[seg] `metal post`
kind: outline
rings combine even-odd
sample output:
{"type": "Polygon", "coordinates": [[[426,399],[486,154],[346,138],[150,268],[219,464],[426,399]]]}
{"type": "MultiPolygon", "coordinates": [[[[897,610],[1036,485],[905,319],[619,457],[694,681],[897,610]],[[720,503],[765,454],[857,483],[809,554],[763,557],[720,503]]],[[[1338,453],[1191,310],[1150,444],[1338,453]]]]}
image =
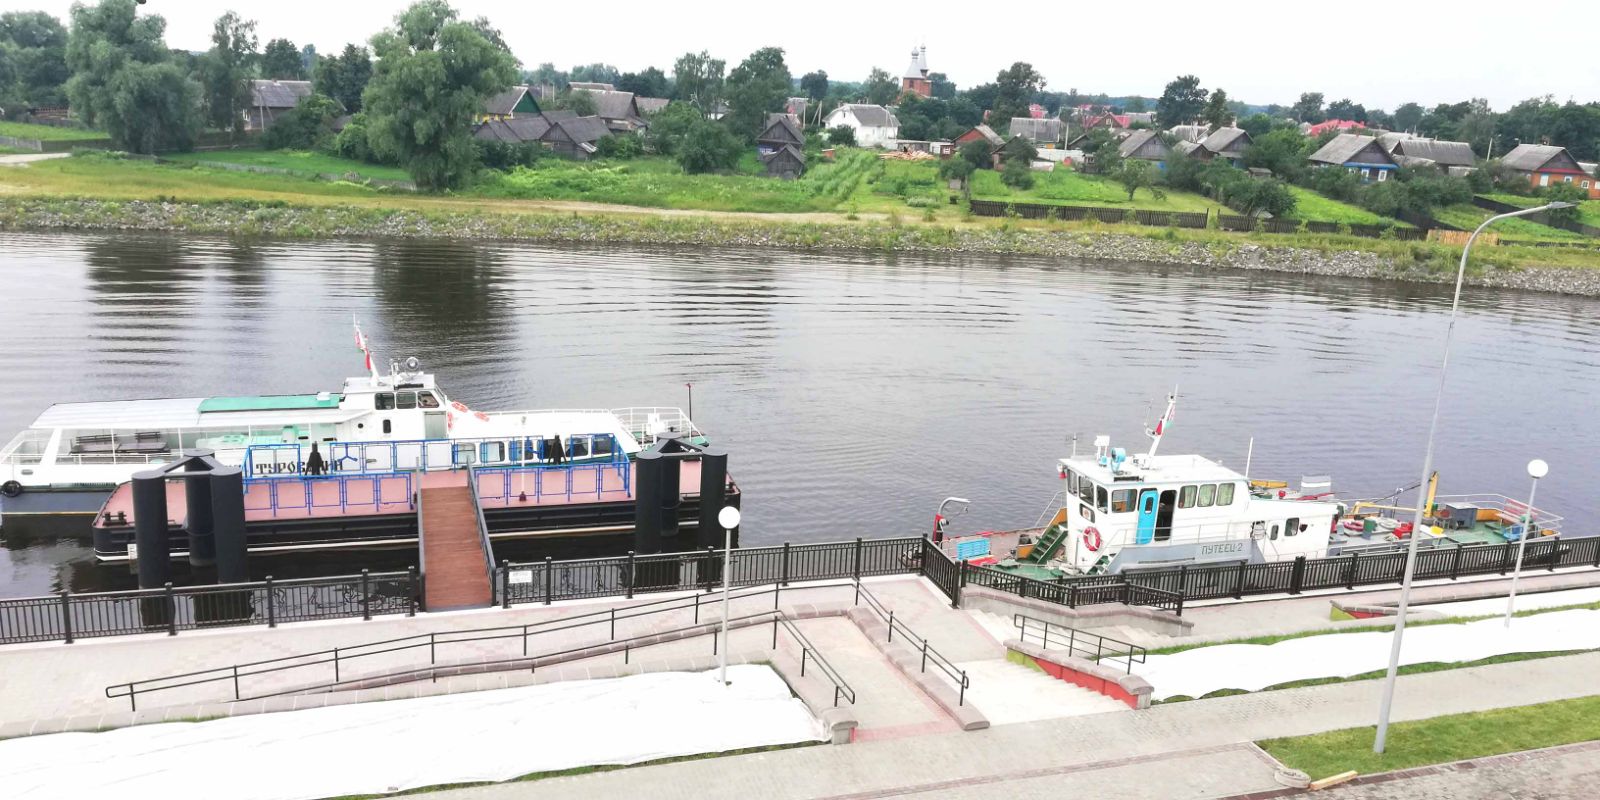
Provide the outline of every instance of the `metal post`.
{"type": "Polygon", "coordinates": [[[790,557],[790,543],[785,541],[782,545],[782,556],[781,567],[780,586],[787,586],[789,579],[790,557]]]}
{"type": "Polygon", "coordinates": [[[369,569],[363,569],[361,573],[361,602],[363,621],[371,621],[370,604],[370,597],[371,599],[369,569]]]}
{"type": "MultiPolygon", "coordinates": [[[[1347,590],[1353,590],[1356,574],[1358,569],[1359,553],[1351,553],[1351,560],[1346,572],[1346,586],[1347,590]]],[[[1410,572],[1409,567],[1407,572],[1410,572]]]]}
{"type": "Polygon", "coordinates": [[[732,529],[724,527],[725,535],[723,565],[722,617],[720,628],[720,635],[722,642],[721,650],[719,654],[719,682],[726,687],[727,654],[728,638],[729,607],[731,583],[731,551],[732,529]]]}
{"type": "Polygon", "coordinates": [[[1233,594],[1234,600],[1242,599],[1244,581],[1246,573],[1247,561],[1241,561],[1237,572],[1235,589],[1233,594]]]}
{"type": "Polygon", "coordinates": [[[265,589],[267,612],[267,616],[269,628],[276,628],[275,605],[273,585],[273,578],[269,574],[265,579],[265,589]]]}
{"type": "Polygon", "coordinates": [[[1458,313],[1465,272],[1472,244],[1482,231],[1499,220],[1536,213],[1568,205],[1554,203],[1499,215],[1486,219],[1469,237],[1463,249],[1455,284],[1449,319],[1445,334],[1434,406],[1429,428],[1412,531],[1408,538],[1407,554],[1398,604],[1390,657],[1380,704],[1378,725],[1373,747],[1374,752],[1381,754],[1385,749],[1390,716],[1414,574],[1419,539],[1423,528],[1427,490],[1433,470],[1434,445],[1446,383],[1451,343],[1458,313]]]}
{"type": "Polygon", "coordinates": [[[1458,544],[1455,548],[1451,570],[1450,579],[1454,581],[1458,579],[1462,557],[1463,547],[1458,544]]]}
{"type": "Polygon", "coordinates": [[[407,585],[408,593],[407,616],[414,618],[419,596],[417,584],[417,569],[414,565],[407,568],[407,585]]]}
{"type": "Polygon", "coordinates": [[[177,636],[177,621],[175,596],[173,586],[171,582],[164,583],[164,595],[168,620],[168,636],[177,636]]]}
{"type": "Polygon", "coordinates": [[[498,578],[498,584],[502,609],[510,609],[511,603],[509,585],[509,561],[503,559],[497,570],[498,578]]]}
{"type": "Polygon", "coordinates": [[[553,558],[548,556],[545,558],[545,569],[544,574],[545,582],[545,594],[544,605],[551,605],[553,598],[553,558]]]}
{"type": "Polygon", "coordinates": [[[855,540],[853,576],[858,582],[861,578],[862,556],[862,539],[858,536],[855,540]]]}
{"type": "MultiPolygon", "coordinates": [[[[1291,571],[1291,577],[1289,589],[1289,593],[1296,595],[1300,594],[1302,590],[1304,579],[1304,573],[1307,560],[1305,556],[1301,555],[1294,559],[1291,571]]],[[[1242,583],[1243,566],[1241,564],[1241,581],[1242,583]]]]}
{"type": "MultiPolygon", "coordinates": [[[[1539,475],[1534,475],[1529,498],[1523,520],[1522,532],[1518,543],[1517,554],[1508,596],[1508,600],[1504,620],[1504,627],[1509,628],[1514,614],[1514,606],[1526,544],[1532,533],[1532,527],[1534,503],[1539,475]]],[[[1530,463],[1530,473],[1534,471],[1530,463]]]]}
{"type": "Polygon", "coordinates": [[[968,561],[964,558],[959,565],[958,579],[952,588],[951,597],[951,607],[954,609],[959,609],[962,592],[962,587],[965,582],[965,574],[968,561]]]}
{"type": "Polygon", "coordinates": [[[1547,566],[1547,571],[1553,572],[1559,559],[1559,542],[1560,536],[1558,532],[1550,537],[1550,557],[1547,566]]]}
{"type": "Polygon", "coordinates": [[[63,625],[64,643],[69,644],[73,643],[73,637],[71,611],[70,604],[70,591],[64,588],[60,593],[62,621],[63,625]]]}
{"type": "Polygon", "coordinates": [[[632,599],[634,594],[634,585],[636,582],[636,551],[630,550],[627,555],[627,582],[626,599],[632,599]]]}
{"type": "Polygon", "coordinates": [[[887,626],[888,630],[887,641],[892,643],[894,628],[894,612],[891,608],[888,615],[887,626]]]}

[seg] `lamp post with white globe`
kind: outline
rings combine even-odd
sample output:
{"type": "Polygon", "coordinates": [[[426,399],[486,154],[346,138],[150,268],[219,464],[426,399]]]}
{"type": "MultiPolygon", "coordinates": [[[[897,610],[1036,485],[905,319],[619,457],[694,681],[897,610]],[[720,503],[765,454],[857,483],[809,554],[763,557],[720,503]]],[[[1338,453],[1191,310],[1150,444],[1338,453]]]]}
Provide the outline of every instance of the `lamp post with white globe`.
{"type": "Polygon", "coordinates": [[[1504,626],[1509,628],[1514,612],[1515,600],[1526,544],[1533,531],[1534,502],[1538,481],[1548,474],[1548,464],[1540,459],[1534,459],[1528,463],[1527,471],[1533,482],[1525,512],[1510,589],[1504,621],[1504,626]]]}
{"type": "Polygon", "coordinates": [[[725,531],[722,604],[719,656],[719,681],[722,685],[727,686],[726,674],[727,668],[729,605],[729,598],[731,582],[731,548],[732,530],[739,526],[741,515],[739,509],[733,506],[726,506],[718,514],[718,522],[725,531]]]}

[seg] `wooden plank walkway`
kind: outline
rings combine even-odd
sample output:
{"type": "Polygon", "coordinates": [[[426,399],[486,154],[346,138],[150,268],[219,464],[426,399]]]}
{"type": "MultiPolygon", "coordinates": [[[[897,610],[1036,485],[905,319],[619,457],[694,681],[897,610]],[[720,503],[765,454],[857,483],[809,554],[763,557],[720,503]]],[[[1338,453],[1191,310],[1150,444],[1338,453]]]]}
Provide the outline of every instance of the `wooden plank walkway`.
{"type": "Polygon", "coordinates": [[[425,608],[430,611],[486,607],[492,604],[491,581],[478,529],[477,515],[468,486],[446,486],[423,487],[421,491],[420,525],[425,587],[425,608]]]}

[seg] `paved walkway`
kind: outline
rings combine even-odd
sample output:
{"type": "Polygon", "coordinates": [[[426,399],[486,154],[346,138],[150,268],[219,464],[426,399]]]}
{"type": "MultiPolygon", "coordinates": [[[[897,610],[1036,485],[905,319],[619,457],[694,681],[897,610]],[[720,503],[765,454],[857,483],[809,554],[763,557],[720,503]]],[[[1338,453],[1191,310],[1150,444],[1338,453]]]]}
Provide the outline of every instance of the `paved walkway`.
{"type": "Polygon", "coordinates": [[[1520,800],[1590,800],[1597,795],[1596,786],[1600,784],[1600,741],[1577,744],[1419,768],[1363,777],[1354,782],[1318,793],[1323,800],[1520,800]]]}
{"type": "Polygon", "coordinates": [[[6,155],[0,154],[0,166],[25,166],[31,162],[70,157],[72,153],[22,153],[6,155]]]}
{"type": "MultiPolygon", "coordinates": [[[[1050,778],[1127,761],[1143,779],[1132,787],[1118,781],[1094,781],[1098,789],[1084,796],[1112,797],[1119,784],[1139,797],[1208,797],[1271,790],[1271,769],[1243,768],[1237,760],[1196,757],[1195,744],[1214,743],[1203,755],[1257,740],[1368,725],[1374,723],[1381,683],[1363,681],[1164,705],[1139,713],[1113,713],[992,727],[988,730],[745,755],[442,792],[438,800],[519,800],[523,798],[648,796],[669,800],[863,798],[914,796],[1038,796],[1061,782],[1050,778]]],[[[1570,656],[1400,677],[1392,717],[1398,721],[1580,697],[1596,691],[1591,678],[1600,667],[1600,653],[1570,656]]]]}

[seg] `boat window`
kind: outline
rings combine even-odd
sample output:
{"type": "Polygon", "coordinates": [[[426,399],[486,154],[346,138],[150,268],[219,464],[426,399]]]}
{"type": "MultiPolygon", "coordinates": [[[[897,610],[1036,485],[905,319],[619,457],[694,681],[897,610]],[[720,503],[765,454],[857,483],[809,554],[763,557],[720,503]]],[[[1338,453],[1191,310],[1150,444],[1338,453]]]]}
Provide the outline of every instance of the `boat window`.
{"type": "Polygon", "coordinates": [[[1080,478],[1079,487],[1079,498],[1085,503],[1092,504],[1094,501],[1094,484],[1088,478],[1080,478]]]}
{"type": "Polygon", "coordinates": [[[1065,483],[1065,491],[1068,496],[1076,496],[1077,474],[1071,470],[1066,470],[1064,479],[1065,483]]]}
{"type": "Polygon", "coordinates": [[[416,408],[417,402],[417,397],[415,392],[401,392],[396,394],[396,407],[399,409],[405,409],[407,410],[416,408]]]}
{"type": "Polygon", "coordinates": [[[439,401],[433,393],[425,391],[417,392],[417,403],[418,407],[426,409],[436,409],[440,407],[439,401]]]}
{"type": "Polygon", "coordinates": [[[1289,518],[1285,524],[1285,536],[1296,536],[1300,531],[1300,524],[1298,518],[1289,518]]]}
{"type": "Polygon", "coordinates": [[[1279,536],[1280,526],[1275,524],[1270,527],[1270,534],[1269,538],[1272,540],[1277,540],[1279,536]]]}
{"type": "Polygon", "coordinates": [[[1108,490],[1103,487],[1097,487],[1097,491],[1096,506],[1099,511],[1104,512],[1108,510],[1108,490]]]}
{"type": "Polygon", "coordinates": [[[474,462],[475,450],[473,444],[458,442],[452,444],[452,463],[456,465],[470,464],[474,462]]]}
{"type": "Polygon", "coordinates": [[[1215,504],[1218,506],[1227,506],[1232,504],[1234,496],[1235,485],[1231,483],[1224,483],[1218,485],[1215,504]]]}
{"type": "Polygon", "coordinates": [[[1115,490],[1111,496],[1111,513],[1126,513],[1134,510],[1135,498],[1135,494],[1134,490],[1115,490]]]}
{"type": "Polygon", "coordinates": [[[1179,498],[1179,508],[1190,508],[1194,506],[1196,498],[1197,487],[1193,485],[1181,487],[1179,498]]]}
{"type": "Polygon", "coordinates": [[[382,422],[382,432],[385,434],[392,434],[392,425],[391,420],[385,418],[382,422]]]}
{"type": "Polygon", "coordinates": [[[569,438],[567,445],[568,458],[586,458],[589,454],[589,437],[582,437],[574,436],[569,438]]]}
{"type": "Polygon", "coordinates": [[[1217,486],[1214,484],[1204,484],[1199,487],[1197,505],[1200,507],[1211,507],[1214,501],[1217,486]]]}
{"type": "Polygon", "coordinates": [[[395,395],[392,393],[379,393],[375,395],[375,406],[376,410],[391,410],[395,408],[395,395]]]}
{"type": "Polygon", "coordinates": [[[479,450],[479,459],[481,463],[497,463],[505,460],[505,446],[503,442],[486,442],[480,443],[479,450]]]}
{"type": "Polygon", "coordinates": [[[595,437],[592,443],[592,454],[598,456],[611,455],[614,451],[614,440],[612,436],[607,435],[595,437]]]}

